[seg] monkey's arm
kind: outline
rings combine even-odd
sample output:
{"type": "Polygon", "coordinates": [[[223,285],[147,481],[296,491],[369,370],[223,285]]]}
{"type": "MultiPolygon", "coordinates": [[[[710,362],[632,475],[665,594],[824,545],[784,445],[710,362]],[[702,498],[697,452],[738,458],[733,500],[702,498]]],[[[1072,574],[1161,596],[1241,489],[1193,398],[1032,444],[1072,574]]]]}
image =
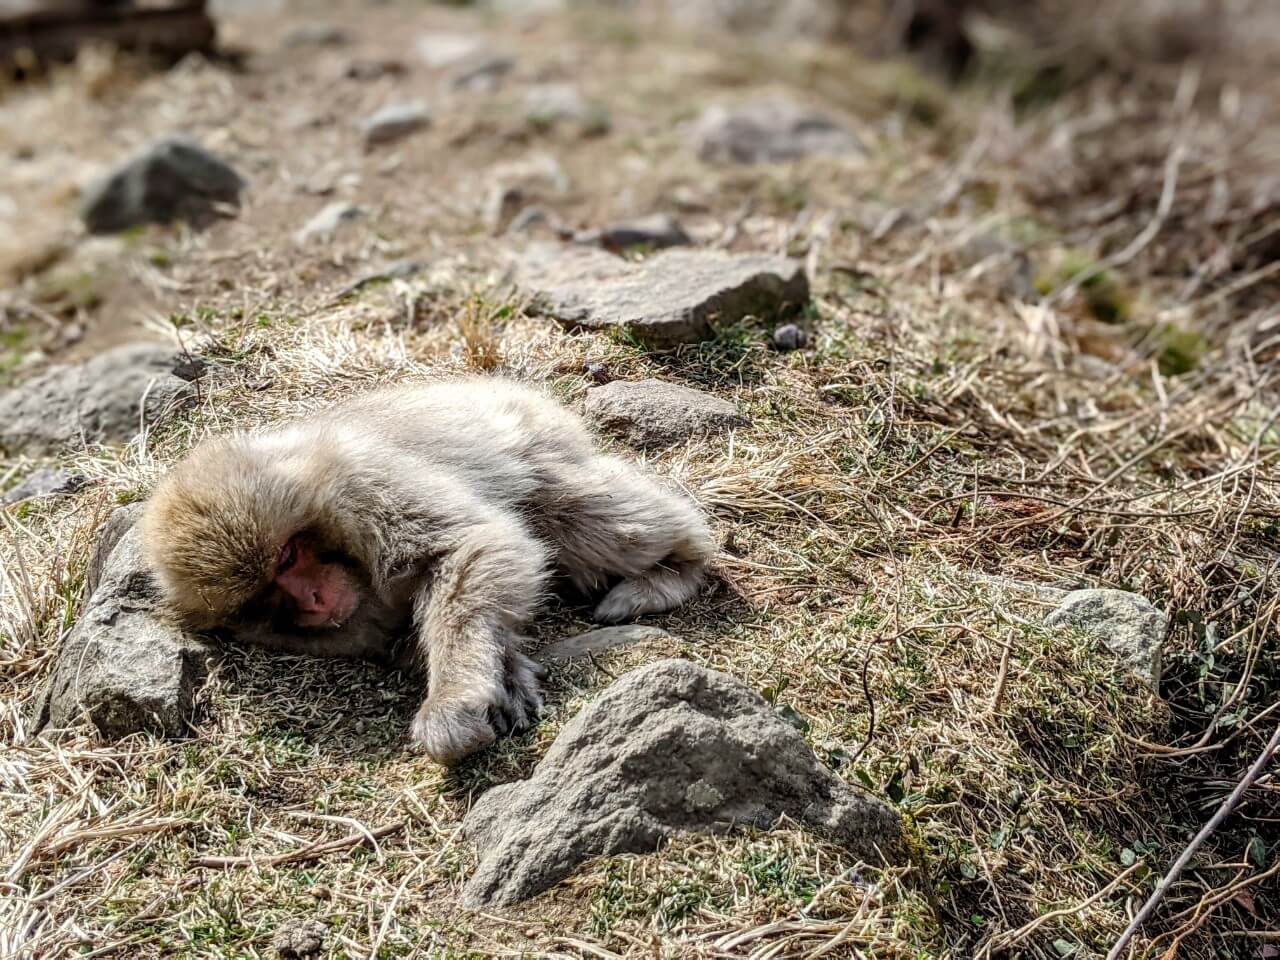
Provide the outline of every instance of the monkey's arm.
{"type": "Polygon", "coordinates": [[[546,585],[548,558],[546,548],[533,537],[517,515],[490,512],[491,518],[459,527],[429,581],[419,591],[413,604],[419,656],[424,660],[429,679],[429,692],[413,723],[412,738],[431,757],[442,762],[454,761],[492,742],[500,734],[524,728],[535,719],[542,702],[538,682],[544,670],[518,650],[519,629],[532,614],[546,585]]]}

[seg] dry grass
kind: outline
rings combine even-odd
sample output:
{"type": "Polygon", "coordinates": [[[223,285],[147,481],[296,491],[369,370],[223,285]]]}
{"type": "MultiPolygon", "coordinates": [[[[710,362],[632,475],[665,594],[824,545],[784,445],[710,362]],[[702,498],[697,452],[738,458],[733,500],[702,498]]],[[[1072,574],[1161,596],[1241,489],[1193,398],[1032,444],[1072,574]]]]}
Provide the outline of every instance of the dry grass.
{"type": "MultiPolygon", "coordinates": [[[[404,55],[421,25],[472,25],[465,12],[398,6],[343,13],[363,38],[358,51],[284,54],[243,76],[200,62],[97,98],[60,84],[16,94],[23,116],[81,116],[41,148],[102,164],[184,114],[194,132],[250,167],[255,189],[241,216],[200,235],[158,228],[118,243],[105,262],[149,291],[148,325],[197,346],[224,368],[196,411],[123,449],[85,449],[71,459],[95,482],[73,498],[6,508],[0,552],[0,956],[267,957],[273,928],[293,917],[321,918],[329,956],[1101,957],[1158,876],[1243,771],[1277,722],[1277,410],[1275,211],[1258,168],[1276,128],[1274,79],[1245,55],[1192,72],[1151,67],[1139,85],[1103,73],[1040,111],[1022,115],[996,90],[946,93],[908,71],[825,52],[765,57],[672,37],[650,40],[615,19],[486,26],[521,54],[511,92],[473,103],[440,91],[436,127],[395,152],[365,157],[344,121],[273,137],[295,111],[357,111],[431,86],[422,72],[361,85],[335,81],[344,56],[404,55]],[[415,683],[372,667],[230,651],[206,690],[189,740],[101,743],[82,730],[52,741],[32,734],[24,716],[77,613],[92,535],[114,503],[143,496],[167,464],[204,434],[278,419],[378,383],[482,369],[547,383],[570,404],[585,393],[584,362],[605,362],[616,377],[664,376],[734,399],[753,416],[750,428],[654,456],[652,465],[705,503],[726,542],[714,590],[661,623],[677,637],[568,668],[551,680],[552,716],[537,729],[449,773],[403,750],[415,683]],[[893,869],[868,866],[798,828],[679,839],[656,854],[592,862],[554,891],[505,916],[461,912],[456,897],[473,861],[457,825],[476,794],[530,770],[567,717],[622,669],[672,653],[730,672],[767,694],[841,775],[891,798],[908,821],[912,857],[893,869]],[[570,186],[539,199],[573,225],[674,206],[703,243],[807,257],[815,279],[812,350],[779,355],[755,322],[669,353],[648,353],[606,336],[567,334],[523,313],[502,277],[507,238],[490,238],[484,222],[485,172],[533,153],[554,155],[570,186]],[[870,157],[743,170],[701,166],[674,130],[704,102],[778,84],[848,112],[874,146],[870,157]],[[1085,583],[1139,590],[1171,613],[1166,678],[1154,699],[1087,639],[1040,626],[1059,588],[1085,583]],[[613,133],[597,140],[531,130],[504,106],[527,80],[572,76],[612,109],[613,133]],[[301,253],[287,238],[320,201],[298,188],[319,178],[378,212],[325,247],[301,253]],[[342,294],[357,280],[406,255],[428,264],[421,273],[342,294]],[[92,133],[123,124],[109,150],[92,133]]],[[[1279,909],[1274,777],[1264,780],[1173,889],[1135,957],[1257,957],[1279,909]]],[[[536,625],[540,640],[588,626],[582,610],[554,607],[536,625]]],[[[253,45],[280,28],[247,19],[230,28],[253,45]]],[[[113,292],[86,319],[110,323],[113,292]]]]}

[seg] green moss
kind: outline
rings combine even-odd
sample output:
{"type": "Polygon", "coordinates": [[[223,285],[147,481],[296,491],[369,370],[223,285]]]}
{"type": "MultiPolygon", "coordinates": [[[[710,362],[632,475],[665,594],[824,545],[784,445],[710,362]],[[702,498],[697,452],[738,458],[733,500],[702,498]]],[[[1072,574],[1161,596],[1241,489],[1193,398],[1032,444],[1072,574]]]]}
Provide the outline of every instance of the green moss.
{"type": "Polygon", "coordinates": [[[1156,331],[1156,342],[1158,346],[1156,356],[1161,373],[1167,376],[1174,376],[1187,373],[1196,368],[1208,348],[1208,344],[1203,335],[1196,331],[1185,330],[1172,324],[1167,324],[1156,331]]]}
{"type": "Polygon", "coordinates": [[[1047,295],[1070,283],[1078,284],[1079,293],[1091,314],[1099,321],[1110,324],[1123,324],[1132,319],[1132,295],[1117,276],[1082,251],[1068,251],[1054,268],[1037,276],[1034,281],[1035,289],[1042,295],[1047,295]]]}

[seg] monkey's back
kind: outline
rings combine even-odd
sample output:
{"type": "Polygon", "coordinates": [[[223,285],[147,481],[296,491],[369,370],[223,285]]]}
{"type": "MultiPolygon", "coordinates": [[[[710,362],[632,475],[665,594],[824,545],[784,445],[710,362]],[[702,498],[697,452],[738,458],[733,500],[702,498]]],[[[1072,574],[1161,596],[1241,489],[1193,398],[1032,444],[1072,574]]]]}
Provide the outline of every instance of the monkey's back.
{"type": "Polygon", "coordinates": [[[507,503],[535,501],[540,491],[558,484],[574,466],[593,456],[592,438],[579,417],[538,390],[508,380],[480,377],[418,385],[387,388],[346,401],[321,414],[321,421],[355,450],[372,444],[393,449],[401,463],[420,467],[425,475],[446,474],[462,480],[471,488],[507,503]]]}

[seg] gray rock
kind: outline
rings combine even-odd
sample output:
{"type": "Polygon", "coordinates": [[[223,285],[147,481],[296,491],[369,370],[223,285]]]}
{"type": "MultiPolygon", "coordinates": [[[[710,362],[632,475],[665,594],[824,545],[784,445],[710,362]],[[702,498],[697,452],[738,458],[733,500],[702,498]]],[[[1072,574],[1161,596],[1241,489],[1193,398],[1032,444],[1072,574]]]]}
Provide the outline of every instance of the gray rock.
{"type": "Polygon", "coordinates": [[[537,245],[525,252],[516,265],[516,282],[535,297],[536,305],[567,326],[593,329],[616,328],[647,345],[660,348],[711,338],[717,326],[731,324],[751,315],[768,321],[809,301],[809,283],[802,263],[766,254],[734,254],[711,250],[671,249],[634,263],[598,250],[537,245]]]}
{"type": "Polygon", "coordinates": [[[167,414],[190,405],[197,398],[194,386],[174,371],[186,372],[186,356],[167,346],[152,344],[131,344],[111,349],[79,365],[53,368],[25,384],[0,396],[0,446],[10,452],[47,453],[77,445],[80,441],[109,443],[129,440],[138,433],[145,397],[145,420],[151,424],[167,414]]]}
{"type": "Polygon", "coordinates": [[[450,85],[457,90],[492,92],[500,86],[502,81],[514,68],[516,62],[510,56],[494,53],[482,53],[459,64],[450,77],[450,85]]]}
{"type": "Polygon", "coordinates": [[[1083,589],[1066,593],[1058,607],[1044,620],[1048,626],[1071,626],[1100,640],[1137,676],[1157,690],[1162,673],[1162,647],[1168,621],[1163,613],[1142,596],[1130,592],[1110,589],[1083,589]]]}
{"type": "Polygon", "coordinates": [[[540,651],[537,658],[542,662],[565,661],[621,647],[671,637],[668,632],[657,627],[633,624],[600,628],[559,640],[540,651]]]}
{"type": "Polygon", "coordinates": [[[295,27],[285,34],[284,45],[291,47],[335,47],[345,45],[349,38],[345,30],[334,24],[323,22],[308,22],[295,27]]]}
{"type": "Polygon", "coordinates": [[[659,213],[632,220],[615,223],[596,230],[581,231],[573,237],[575,243],[600,247],[612,251],[623,251],[635,247],[645,247],[656,249],[689,245],[692,240],[673,216],[659,213]]]}
{"type": "Polygon", "coordinates": [[[284,921],[276,930],[272,939],[272,945],[281,960],[305,960],[319,955],[323,949],[327,930],[323,923],[313,918],[295,918],[284,921]]]}
{"type": "Polygon", "coordinates": [[[142,731],[177,737],[185,733],[192,713],[195,693],[208,675],[211,647],[185,634],[158,614],[158,597],[142,552],[140,532],[135,524],[124,532],[102,562],[95,589],[76,624],[64,642],[49,685],[44,725],[65,729],[87,718],[102,736],[114,739],[142,731]]]}
{"type": "Polygon", "coordinates": [[[562,123],[572,123],[584,134],[598,134],[606,132],[610,125],[608,113],[601,104],[586,99],[575,86],[562,83],[549,83],[532,86],[526,93],[524,103],[525,116],[532,125],[539,127],[549,127],[562,123]]]}
{"type": "Polygon", "coordinates": [[[587,392],[584,408],[587,418],[602,430],[624,438],[634,446],[651,449],[669,446],[691,437],[711,434],[746,425],[750,422],[732,403],[685,386],[650,379],[636,382],[618,380],[587,392]]]}
{"type": "Polygon", "coordinates": [[[787,161],[814,154],[846,155],[866,152],[859,137],[827,115],[782,98],[773,97],[754,100],[733,106],[715,105],[707,108],[692,128],[693,144],[702,160],[713,162],[755,163],[787,161]]]}
{"type": "Polygon", "coordinates": [[[83,475],[59,468],[42,468],[31,473],[3,494],[0,503],[7,505],[30,499],[44,498],[73,493],[80,489],[86,484],[87,480],[83,475]]]}
{"type": "Polygon", "coordinates": [[[786,352],[804,348],[808,342],[808,335],[802,328],[795,324],[785,324],[776,328],[771,336],[771,340],[776,349],[786,352]]]}
{"type": "Polygon", "coordinates": [[[362,208],[348,203],[339,201],[327,205],[318,212],[301,228],[294,235],[294,241],[299,244],[305,244],[316,239],[329,239],[344,224],[359,218],[365,212],[362,208]]]}
{"type": "Polygon", "coordinates": [[[624,675],[567,724],[528,780],[497,786],[482,796],[464,820],[464,831],[478,846],[480,864],[464,889],[464,902],[474,907],[512,905],[553,886],[590,857],[654,850],[666,839],[683,832],[723,832],[742,824],[770,830],[783,816],[820,831],[858,856],[876,860],[898,854],[901,829],[899,817],[888,805],[839,779],[818,761],[803,738],[759,696],[735,678],[682,660],[663,660],[624,675]]]}
{"type": "Polygon", "coordinates": [[[95,593],[105,571],[113,551],[125,534],[129,532],[140,518],[144,507],[142,501],[115,508],[99,529],[88,563],[85,576],[85,597],[90,598],[95,593]]]}
{"type": "Polygon", "coordinates": [[[180,138],[167,138],[159,141],[87,189],[81,201],[81,216],[91,233],[119,232],[144,223],[166,223],[180,218],[201,226],[213,217],[219,204],[237,204],[245,182],[232,167],[193,141],[180,138]]]}
{"type": "Polygon", "coordinates": [[[388,105],[361,121],[360,126],[363,132],[366,146],[371,147],[389,144],[404,138],[428,126],[432,120],[424,104],[417,102],[406,102],[388,105]]]}

